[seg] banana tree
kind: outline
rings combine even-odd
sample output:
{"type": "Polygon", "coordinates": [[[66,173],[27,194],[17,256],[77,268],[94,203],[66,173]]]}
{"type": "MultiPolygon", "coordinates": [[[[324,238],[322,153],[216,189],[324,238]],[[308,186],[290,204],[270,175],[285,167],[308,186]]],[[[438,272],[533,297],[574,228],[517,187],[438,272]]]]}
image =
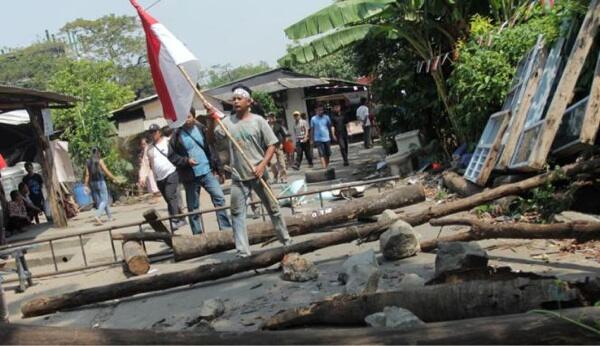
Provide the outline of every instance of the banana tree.
{"type": "MultiPolygon", "coordinates": [[[[448,0],[342,0],[332,4],[288,27],[284,30],[288,38],[297,42],[304,40],[309,41],[288,50],[288,54],[278,61],[283,65],[291,62],[298,63],[307,63],[369,38],[381,38],[401,41],[424,60],[430,60],[442,53],[453,49],[457,40],[467,34],[468,20],[473,13],[489,13],[489,4],[485,1],[448,0]]],[[[452,124],[453,114],[442,69],[431,70],[431,76],[434,80],[439,98],[443,103],[452,124]]]]}

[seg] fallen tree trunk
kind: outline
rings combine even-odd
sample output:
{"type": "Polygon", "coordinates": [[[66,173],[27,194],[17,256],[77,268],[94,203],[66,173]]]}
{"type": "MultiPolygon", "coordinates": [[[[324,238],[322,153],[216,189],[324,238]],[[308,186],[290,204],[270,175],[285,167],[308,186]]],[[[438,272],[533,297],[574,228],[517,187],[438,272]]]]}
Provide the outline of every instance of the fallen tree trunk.
{"type": "Polygon", "coordinates": [[[550,306],[576,306],[581,305],[578,299],[579,291],[557,284],[555,279],[532,280],[524,278],[514,280],[502,281],[472,281],[455,284],[448,284],[420,287],[415,289],[359,295],[341,295],[303,307],[281,311],[266,321],[262,328],[271,330],[303,326],[342,325],[346,326],[365,325],[365,319],[368,315],[382,311],[386,306],[394,306],[407,309],[425,322],[435,322],[518,313],[550,306]]]}
{"type": "Polygon", "coordinates": [[[442,174],[443,183],[450,191],[456,193],[461,196],[466,197],[481,192],[483,188],[466,180],[464,177],[459,175],[456,172],[448,171],[442,174]]]}
{"type": "Polygon", "coordinates": [[[137,275],[141,275],[145,274],[149,271],[150,267],[150,262],[148,256],[140,243],[136,241],[124,241],[122,247],[124,260],[127,270],[132,274],[137,275]]]}
{"type": "MultiPolygon", "coordinates": [[[[408,185],[371,196],[347,202],[343,206],[332,209],[330,213],[320,214],[303,214],[284,218],[290,235],[295,236],[310,233],[318,229],[328,226],[352,221],[358,217],[380,214],[385,210],[397,208],[421,202],[425,200],[424,188],[420,185],[408,185]]],[[[235,248],[235,244],[232,231],[208,232],[198,236],[190,236],[174,237],[171,242],[176,262],[177,261],[198,257],[213,253],[227,251],[235,248]]],[[[256,244],[269,240],[275,236],[274,229],[271,222],[263,222],[248,225],[248,236],[250,244],[256,244]]]]}
{"type": "MultiPolygon", "coordinates": [[[[223,278],[245,271],[268,267],[281,261],[287,253],[297,252],[302,254],[339,244],[347,243],[360,238],[378,236],[386,230],[394,221],[387,221],[356,227],[350,227],[345,230],[328,234],[283,248],[277,248],[261,252],[252,256],[218,264],[211,264],[199,266],[195,268],[96,287],[84,289],[61,295],[33,299],[23,304],[21,310],[24,317],[29,317],[48,314],[61,310],[114,299],[132,296],[136,294],[161,290],[186,285],[223,278]]],[[[413,226],[425,223],[431,219],[470,209],[476,206],[507,195],[512,195],[528,188],[532,188],[565,177],[584,172],[600,169],[600,159],[595,159],[563,167],[563,174],[555,173],[547,173],[516,183],[489,190],[464,199],[430,207],[420,213],[401,217],[413,226]]]]}
{"type": "Polygon", "coordinates": [[[429,207],[428,209],[418,213],[403,216],[402,219],[412,225],[419,225],[427,222],[432,219],[438,218],[458,212],[470,209],[474,207],[505,196],[514,195],[519,195],[526,191],[542,185],[570,177],[573,177],[581,173],[590,173],[600,171],[600,158],[593,159],[572,164],[565,166],[560,169],[535,176],[516,183],[508,184],[484,191],[466,198],[429,207]]]}
{"type": "Polygon", "coordinates": [[[560,311],[561,318],[548,315],[527,313],[445,322],[431,323],[421,327],[416,327],[409,330],[365,328],[321,329],[299,329],[271,332],[266,331],[240,332],[204,333],[185,331],[169,332],[150,330],[100,329],[80,328],[52,327],[13,324],[0,327],[0,344],[13,345],[36,345],[43,344],[66,345],[127,345],[132,344],[165,345],[175,344],[186,345],[198,344],[213,345],[232,345],[239,344],[262,345],[287,344],[292,345],[368,344],[413,345],[421,344],[444,345],[493,344],[598,344],[599,335],[564,319],[568,318],[592,327],[600,318],[600,309],[590,307],[585,308],[565,309],[560,311]]]}
{"type": "Polygon", "coordinates": [[[173,237],[179,237],[179,235],[172,235],[167,233],[149,232],[135,232],[133,233],[113,233],[111,240],[134,241],[162,241],[166,242],[170,244],[173,237]]]}
{"type": "Polygon", "coordinates": [[[421,242],[421,249],[426,252],[435,249],[440,242],[447,242],[462,241],[464,242],[488,239],[573,239],[580,241],[585,241],[593,239],[600,239],[600,222],[577,222],[546,224],[516,223],[487,223],[477,219],[471,218],[463,218],[451,217],[453,218],[436,219],[429,221],[432,226],[463,225],[472,227],[469,231],[455,234],[431,240],[421,242]]]}
{"type": "Polygon", "coordinates": [[[170,233],[168,229],[162,221],[159,221],[160,217],[159,213],[154,209],[151,209],[144,212],[143,215],[144,218],[155,231],[161,233],[170,233]]]}

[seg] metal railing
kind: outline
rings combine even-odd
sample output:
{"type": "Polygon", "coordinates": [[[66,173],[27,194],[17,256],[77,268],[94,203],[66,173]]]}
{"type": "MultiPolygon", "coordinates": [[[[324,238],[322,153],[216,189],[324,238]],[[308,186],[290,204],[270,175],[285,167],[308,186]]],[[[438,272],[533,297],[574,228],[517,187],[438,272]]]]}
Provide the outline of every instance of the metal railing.
{"type": "MultiPolygon", "coordinates": [[[[143,225],[151,223],[147,219],[138,221],[102,227],[91,230],[82,231],[78,233],[19,242],[6,245],[0,247],[0,251],[26,247],[36,247],[47,242],[50,249],[54,271],[33,275],[34,278],[38,278],[61,274],[71,273],[83,270],[114,265],[123,263],[121,258],[119,260],[113,238],[113,231],[121,229],[137,227],[140,232],[144,232],[143,225]],[[84,244],[83,237],[99,233],[108,233],[110,240],[113,260],[109,262],[105,262],[94,264],[89,263],[84,244]],[[63,270],[59,270],[56,252],[54,245],[57,241],[68,239],[77,238],[79,242],[84,265],[74,268],[63,270]]],[[[295,213],[294,206],[294,198],[318,194],[321,208],[324,208],[324,202],[323,193],[343,189],[366,185],[371,185],[401,179],[400,175],[364,181],[338,184],[339,185],[283,196],[276,197],[279,200],[290,200],[290,207],[293,215],[295,213]]],[[[200,222],[204,225],[203,215],[209,213],[217,213],[217,212],[230,209],[230,205],[208,209],[158,218],[152,222],[161,221],[169,221],[169,229],[172,235],[174,233],[172,220],[195,215],[200,215],[200,222]]],[[[164,259],[163,257],[167,256],[172,257],[172,251],[163,251],[148,255],[151,260],[164,259]]],[[[263,221],[266,220],[262,203],[259,201],[249,202],[248,205],[254,205],[259,204],[263,221]]],[[[5,282],[15,281],[18,279],[10,279],[5,282]]],[[[381,186],[377,186],[379,192],[381,192],[381,186]]],[[[145,242],[142,242],[145,250],[146,250],[145,242]]]]}

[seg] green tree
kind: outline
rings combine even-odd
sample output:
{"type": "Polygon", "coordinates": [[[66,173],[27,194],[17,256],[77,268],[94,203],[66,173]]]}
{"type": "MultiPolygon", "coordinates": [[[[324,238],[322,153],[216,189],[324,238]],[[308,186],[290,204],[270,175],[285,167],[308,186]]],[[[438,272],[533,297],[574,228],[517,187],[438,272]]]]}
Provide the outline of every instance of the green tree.
{"type": "MultiPolygon", "coordinates": [[[[286,36],[292,40],[313,39],[308,43],[289,50],[287,55],[279,61],[283,64],[291,62],[304,63],[329,55],[345,47],[353,46],[367,37],[399,41],[400,45],[410,48],[414,54],[422,60],[429,60],[441,53],[451,50],[459,38],[467,35],[469,17],[474,14],[489,11],[489,4],[485,1],[452,1],[438,0],[426,1],[422,0],[410,1],[382,0],[346,0],[337,2],[305,18],[285,29],[286,36]]],[[[452,106],[450,102],[443,68],[430,72],[438,95],[446,111],[440,117],[448,117],[452,126],[456,131],[452,106]]],[[[381,63],[388,63],[384,58],[381,63]]]]}
{"type": "Polygon", "coordinates": [[[0,56],[0,84],[8,84],[28,88],[32,88],[42,90],[47,89],[47,84],[51,77],[64,62],[68,59],[66,55],[67,48],[65,44],[61,42],[39,42],[24,48],[12,49],[0,56]]]}
{"type": "Polygon", "coordinates": [[[359,77],[356,64],[356,57],[354,53],[351,49],[343,49],[330,55],[320,58],[309,63],[301,64],[289,61],[287,67],[296,72],[321,77],[326,77],[337,78],[347,80],[354,80],[359,77]]]}
{"type": "Polygon", "coordinates": [[[102,152],[110,168],[119,174],[123,174],[133,166],[120,159],[116,151],[113,139],[116,130],[110,119],[110,112],[128,102],[132,101],[134,97],[133,91],[128,87],[122,86],[114,81],[115,65],[109,62],[95,62],[87,60],[68,61],[50,80],[49,86],[52,90],[74,96],[78,98],[74,108],[58,110],[53,113],[56,127],[64,131],[61,137],[70,143],[70,153],[76,164],[82,166],[89,155],[92,147],[97,146],[102,152]]]}
{"type": "Polygon", "coordinates": [[[146,48],[141,26],[136,16],[118,16],[111,14],[92,20],[79,18],[64,25],[60,30],[60,34],[70,42],[75,54],[79,57],[95,61],[110,61],[115,67],[115,79],[119,84],[130,86],[135,92],[137,98],[148,96],[154,93],[154,89],[148,65],[146,59],[146,48]]]}
{"type": "Polygon", "coordinates": [[[231,64],[221,65],[214,65],[207,71],[205,71],[202,83],[205,87],[210,88],[216,87],[225,84],[253,75],[267,71],[271,69],[267,62],[262,61],[257,64],[247,64],[232,68],[231,64]]]}
{"type": "Polygon", "coordinates": [[[274,100],[270,94],[263,92],[258,91],[254,91],[252,95],[254,100],[259,103],[260,106],[264,112],[264,115],[268,115],[267,114],[272,112],[276,114],[277,115],[279,111],[279,110],[274,100]]]}

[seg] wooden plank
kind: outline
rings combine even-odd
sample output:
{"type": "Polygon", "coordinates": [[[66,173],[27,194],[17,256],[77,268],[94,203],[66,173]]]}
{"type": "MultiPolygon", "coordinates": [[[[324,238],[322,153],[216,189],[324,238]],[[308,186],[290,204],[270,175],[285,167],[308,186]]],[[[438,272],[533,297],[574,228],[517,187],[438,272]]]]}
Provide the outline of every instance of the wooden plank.
{"type": "Polygon", "coordinates": [[[546,51],[544,51],[541,56],[535,69],[532,73],[525,89],[522,101],[516,111],[516,112],[511,115],[510,125],[507,129],[507,139],[505,143],[500,157],[495,168],[502,169],[506,169],[519,140],[519,137],[524,127],[527,116],[534,97],[537,95],[537,91],[545,68],[544,64],[547,57],[546,51]]]}
{"type": "Polygon", "coordinates": [[[476,184],[483,186],[485,185],[491,173],[495,166],[497,161],[497,157],[501,146],[502,139],[510,121],[511,113],[510,111],[504,111],[502,115],[497,116],[503,116],[495,139],[491,147],[485,162],[477,179],[476,184]]]}
{"type": "Polygon", "coordinates": [[[43,131],[43,119],[41,107],[31,107],[27,108],[34,133],[36,137],[37,143],[40,153],[43,179],[48,193],[48,201],[51,208],[53,223],[56,227],[63,228],[68,226],[64,207],[62,202],[63,196],[54,173],[52,154],[49,142],[43,131]]]}
{"type": "Polygon", "coordinates": [[[585,144],[592,145],[595,143],[596,137],[599,130],[600,122],[600,55],[599,53],[595,69],[594,77],[586,110],[585,116],[583,121],[582,130],[580,137],[580,141],[585,144]]]}
{"type": "MultiPolygon", "coordinates": [[[[393,328],[319,328],[278,331],[253,331],[245,332],[235,331],[206,333],[189,331],[158,331],[153,329],[141,330],[77,328],[69,327],[52,327],[18,324],[8,324],[0,326],[0,345],[123,345],[136,344],[159,345],[245,345],[344,345],[348,344],[367,345],[477,345],[512,344],[516,345],[539,344],[598,344],[599,339],[598,335],[562,318],[534,313],[518,314],[443,322],[432,323],[406,330],[393,328]]],[[[600,317],[600,309],[592,307],[563,309],[558,312],[562,316],[593,326],[600,317]]]]}
{"type": "Polygon", "coordinates": [[[565,111],[573,96],[574,88],[576,84],[599,28],[600,24],[600,0],[592,0],[566,64],[565,68],[545,118],[545,122],[539,138],[531,156],[529,165],[531,169],[541,170],[544,166],[565,111]]]}

